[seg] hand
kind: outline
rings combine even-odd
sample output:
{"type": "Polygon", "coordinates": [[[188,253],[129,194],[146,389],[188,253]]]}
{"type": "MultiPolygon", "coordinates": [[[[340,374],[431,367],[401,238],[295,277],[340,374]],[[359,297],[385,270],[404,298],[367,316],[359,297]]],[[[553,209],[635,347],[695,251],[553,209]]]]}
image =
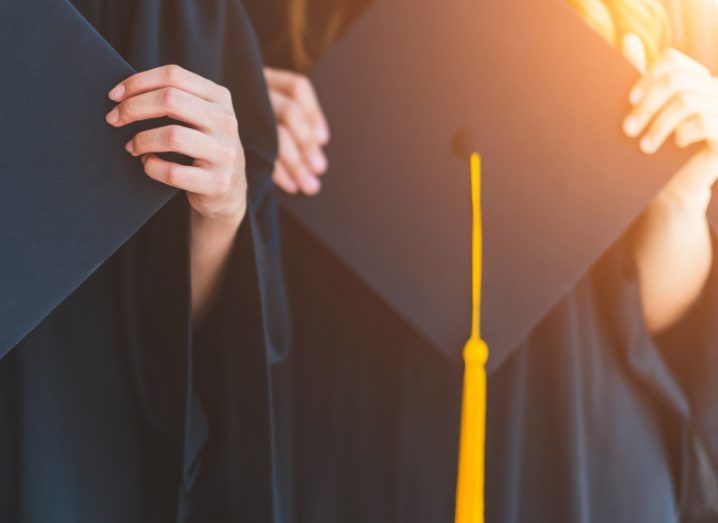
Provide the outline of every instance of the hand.
{"type": "Polygon", "coordinates": [[[660,58],[632,89],[630,99],[634,107],[624,121],[624,131],[631,137],[641,137],[639,146],[647,154],[654,154],[672,135],[678,146],[684,148],[697,143],[705,144],[694,158],[675,175],[666,189],[674,197],[679,195],[695,202],[697,196],[702,208],[706,207],[710,199],[710,189],[718,177],[718,82],[703,65],[671,48],[660,58]]]}
{"type": "Polygon", "coordinates": [[[648,154],[657,151],[670,136],[675,134],[676,143],[681,147],[686,147],[694,143],[705,141],[714,144],[718,138],[718,81],[712,77],[707,68],[676,50],[670,49],[665,54],[636,85],[631,92],[630,98],[634,108],[624,122],[625,131],[630,136],[635,137],[646,131],[640,143],[641,149],[648,154]]]}
{"type": "Polygon", "coordinates": [[[644,75],[631,91],[630,98],[634,107],[624,121],[625,132],[632,137],[642,136],[639,147],[647,154],[654,154],[672,135],[681,148],[697,142],[704,144],[695,155],[674,175],[642,215],[635,230],[633,249],[644,319],[649,332],[656,335],[679,321],[698,299],[707,280],[713,263],[712,241],[706,213],[712,194],[711,188],[718,175],[718,153],[715,148],[717,135],[713,124],[718,106],[718,88],[715,81],[703,66],[677,51],[668,50],[648,71],[641,41],[634,35],[628,35],[624,41],[624,51],[629,59],[644,75]]]}
{"type": "Polygon", "coordinates": [[[119,104],[107,115],[107,122],[116,127],[121,127],[137,121],[167,117],[187,125],[172,124],[140,132],[126,144],[126,150],[134,156],[141,157],[146,174],[155,180],[186,191],[191,207],[200,218],[237,227],[242,220],[246,210],[246,189],[245,160],[230,92],[224,87],[175,65],[168,65],[131,76],[112,89],[108,97],[119,104]],[[192,166],[187,166],[161,159],[156,153],[177,152],[193,159],[192,166]]]}
{"type": "Polygon", "coordinates": [[[265,77],[268,84],[270,98],[278,123],[279,155],[273,176],[274,183],[291,195],[300,191],[308,195],[317,194],[321,188],[320,176],[326,172],[328,164],[323,148],[329,141],[329,128],[311,82],[304,76],[287,71],[265,68],[265,77]]]}

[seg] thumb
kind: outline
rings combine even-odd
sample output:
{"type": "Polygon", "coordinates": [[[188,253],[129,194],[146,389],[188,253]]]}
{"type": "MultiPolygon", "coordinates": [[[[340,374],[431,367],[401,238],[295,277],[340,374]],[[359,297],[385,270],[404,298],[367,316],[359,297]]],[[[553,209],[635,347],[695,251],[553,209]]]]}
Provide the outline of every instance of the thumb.
{"type": "Polygon", "coordinates": [[[622,50],[624,55],[635,68],[643,75],[647,74],[648,66],[648,62],[645,47],[642,40],[634,33],[628,33],[624,35],[622,43],[622,50]]]}

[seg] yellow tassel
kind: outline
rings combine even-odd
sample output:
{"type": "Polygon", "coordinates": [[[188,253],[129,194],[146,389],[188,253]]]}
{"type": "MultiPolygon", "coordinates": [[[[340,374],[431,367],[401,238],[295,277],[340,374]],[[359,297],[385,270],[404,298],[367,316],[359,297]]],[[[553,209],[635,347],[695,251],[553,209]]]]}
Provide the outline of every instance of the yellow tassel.
{"type": "Polygon", "coordinates": [[[484,523],[484,483],[486,416],[486,394],[487,390],[486,365],[489,354],[488,346],[480,337],[480,319],[482,264],[481,178],[481,162],[478,153],[471,156],[471,182],[473,221],[472,254],[472,324],[471,335],[464,348],[463,355],[465,364],[457,489],[456,496],[456,523],[484,523]]]}

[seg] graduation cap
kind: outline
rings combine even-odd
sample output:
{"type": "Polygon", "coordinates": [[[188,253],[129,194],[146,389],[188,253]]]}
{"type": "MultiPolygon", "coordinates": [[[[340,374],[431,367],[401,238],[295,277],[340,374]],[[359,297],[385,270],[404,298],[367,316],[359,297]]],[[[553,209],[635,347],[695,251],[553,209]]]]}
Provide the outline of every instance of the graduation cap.
{"type": "Polygon", "coordinates": [[[131,68],[66,0],[4,0],[0,5],[3,30],[0,36],[0,136],[0,185],[3,191],[0,212],[0,359],[95,270],[172,196],[174,191],[150,180],[141,172],[141,165],[124,152],[123,145],[134,131],[114,129],[105,123],[105,115],[112,105],[106,94],[112,86],[133,73],[131,68]]]}
{"type": "Polygon", "coordinates": [[[469,153],[480,152],[483,160],[483,225],[484,229],[482,333],[491,349],[489,370],[496,368],[620,236],[688,157],[670,145],[649,158],[622,132],[621,123],[629,109],[628,92],[639,76],[623,57],[585,23],[563,0],[502,0],[498,2],[470,0],[393,0],[378,3],[316,69],[314,79],[334,133],[328,153],[333,171],[316,199],[285,199],[286,208],[427,339],[450,357],[458,359],[471,326],[471,215],[469,153]]]}

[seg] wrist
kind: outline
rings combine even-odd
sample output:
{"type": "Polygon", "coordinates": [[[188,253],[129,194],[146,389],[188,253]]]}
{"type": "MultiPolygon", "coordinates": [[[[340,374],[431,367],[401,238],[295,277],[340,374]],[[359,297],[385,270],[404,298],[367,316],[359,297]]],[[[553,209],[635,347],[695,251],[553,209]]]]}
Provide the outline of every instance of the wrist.
{"type": "Polygon", "coordinates": [[[190,206],[190,222],[193,233],[197,233],[204,238],[208,237],[211,238],[234,237],[242,222],[246,213],[246,205],[240,209],[229,212],[214,213],[210,215],[204,214],[190,206]]]}
{"type": "Polygon", "coordinates": [[[676,184],[669,184],[659,193],[657,197],[651,205],[649,210],[659,211],[666,213],[688,217],[697,217],[704,218],[706,214],[712,195],[712,191],[710,187],[687,187],[676,184]]]}
{"type": "Polygon", "coordinates": [[[239,228],[244,216],[244,212],[204,214],[191,207],[190,216],[190,261],[192,285],[192,295],[193,317],[200,322],[209,308],[218,295],[238,233],[239,228]]]}

